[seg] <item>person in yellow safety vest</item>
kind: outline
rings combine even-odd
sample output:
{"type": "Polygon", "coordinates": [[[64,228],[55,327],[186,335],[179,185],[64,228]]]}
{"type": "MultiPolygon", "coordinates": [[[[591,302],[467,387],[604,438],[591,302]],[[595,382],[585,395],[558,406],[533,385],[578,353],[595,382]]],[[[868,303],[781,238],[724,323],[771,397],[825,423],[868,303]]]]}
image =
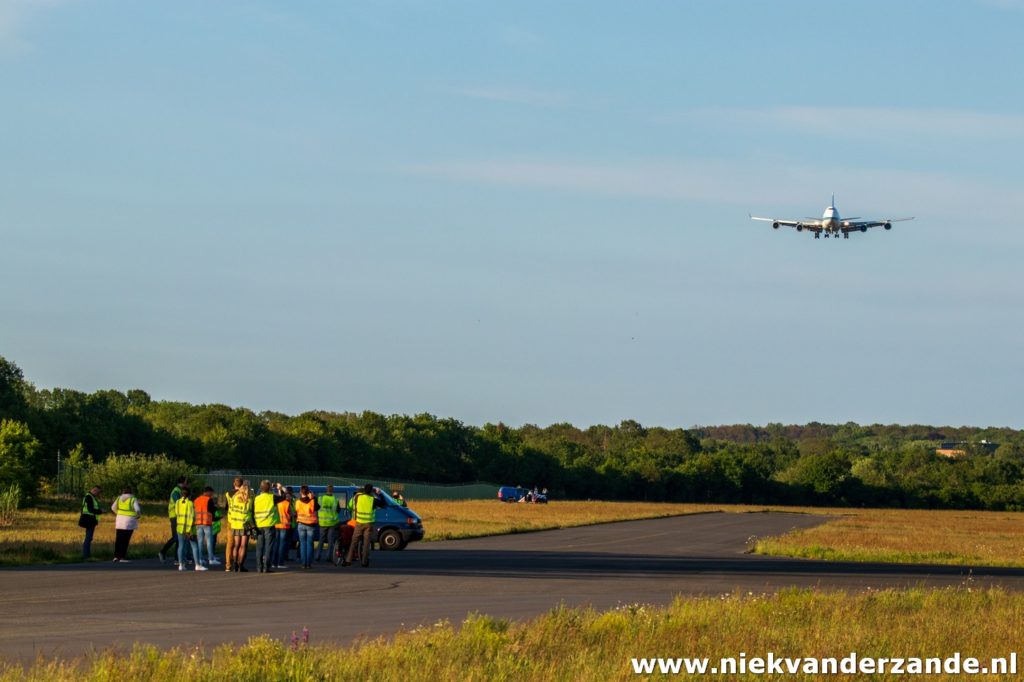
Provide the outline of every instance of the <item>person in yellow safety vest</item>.
{"type": "Polygon", "coordinates": [[[312,560],[314,536],[318,528],[318,512],[320,508],[318,501],[305,484],[300,487],[300,498],[295,503],[297,527],[297,532],[299,543],[300,560],[304,569],[310,569],[312,560]]]}
{"type": "Polygon", "coordinates": [[[287,568],[288,553],[296,522],[292,488],[289,486],[285,488],[285,500],[277,504],[279,521],[275,526],[277,537],[274,548],[271,554],[271,568],[280,569],[287,568]]]}
{"type": "MultiPolygon", "coordinates": [[[[232,497],[240,488],[244,484],[244,480],[240,475],[233,478],[233,488],[229,491],[225,491],[225,512],[229,511],[232,497]]],[[[225,559],[225,572],[232,572],[231,564],[232,558],[232,537],[230,534],[226,544],[225,559]]],[[[219,527],[218,530],[215,535],[219,532],[219,527]]],[[[230,528],[230,523],[228,527],[230,528]]]]}
{"type": "Polygon", "coordinates": [[[98,525],[98,515],[103,513],[98,500],[98,496],[101,492],[100,486],[94,486],[84,495],[81,514],[78,524],[85,532],[83,547],[83,560],[87,561],[91,559],[91,545],[96,526],[98,525]]]}
{"type": "Polygon", "coordinates": [[[320,562],[322,549],[326,543],[328,549],[328,561],[334,560],[338,538],[338,524],[340,520],[341,505],[334,495],[334,485],[327,485],[325,494],[319,498],[319,512],[318,520],[320,535],[316,553],[316,561],[320,562]]]}
{"type": "Polygon", "coordinates": [[[269,480],[265,480],[260,483],[260,493],[254,499],[254,517],[258,532],[257,543],[257,561],[259,573],[271,573],[271,556],[276,543],[276,525],[281,521],[277,505],[285,500],[283,486],[279,483],[274,484],[274,488],[279,494],[275,495],[270,492],[271,484],[269,480]]]}
{"type": "Polygon", "coordinates": [[[228,518],[231,531],[231,551],[232,557],[231,568],[232,572],[248,572],[244,565],[246,559],[248,538],[246,526],[253,522],[253,502],[248,484],[243,482],[241,486],[231,497],[228,513],[228,518]]]}
{"type": "Polygon", "coordinates": [[[171,547],[177,545],[178,537],[176,519],[176,504],[178,500],[182,495],[182,487],[187,487],[187,477],[182,476],[178,478],[177,483],[170,493],[168,504],[168,514],[170,530],[170,537],[162,548],[158,553],[158,557],[163,564],[171,551],[171,547]]]}
{"type": "Polygon", "coordinates": [[[199,559],[198,550],[198,544],[196,538],[196,515],[194,503],[190,496],[190,489],[184,484],[181,488],[181,495],[175,505],[176,530],[178,537],[178,571],[184,571],[186,560],[186,548],[191,549],[193,561],[195,565],[195,571],[204,571],[208,570],[199,559]]]}
{"type": "Polygon", "coordinates": [[[129,544],[133,533],[138,527],[138,522],[141,515],[141,508],[137,500],[132,493],[131,487],[125,486],[122,490],[122,494],[111,504],[111,511],[115,513],[115,544],[113,561],[122,563],[130,561],[126,558],[129,544]]]}
{"type": "Polygon", "coordinates": [[[402,493],[396,489],[391,492],[391,497],[403,507],[408,507],[407,503],[402,493]]]}
{"type": "Polygon", "coordinates": [[[369,566],[369,557],[372,544],[372,531],[375,518],[375,509],[387,507],[384,501],[378,497],[379,490],[368,483],[348,503],[348,508],[355,518],[356,523],[352,538],[345,559],[341,566],[347,567],[351,565],[354,550],[357,544],[361,542],[361,564],[364,568],[369,566]]]}

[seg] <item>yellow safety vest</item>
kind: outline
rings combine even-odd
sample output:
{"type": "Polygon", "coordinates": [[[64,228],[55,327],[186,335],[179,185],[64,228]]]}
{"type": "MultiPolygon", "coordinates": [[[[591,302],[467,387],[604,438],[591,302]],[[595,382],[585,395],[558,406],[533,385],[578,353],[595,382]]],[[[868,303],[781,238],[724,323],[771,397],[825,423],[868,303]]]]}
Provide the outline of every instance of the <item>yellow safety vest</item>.
{"type": "Polygon", "coordinates": [[[135,510],[135,498],[131,497],[125,500],[119,497],[117,504],[117,514],[123,516],[136,517],[139,515],[135,510]]]}
{"type": "Polygon", "coordinates": [[[244,504],[239,501],[240,496],[237,493],[231,497],[230,501],[228,518],[230,527],[234,530],[240,530],[244,529],[246,521],[252,521],[252,500],[248,501],[244,504]]]}
{"type": "Polygon", "coordinates": [[[320,527],[332,527],[338,525],[338,503],[336,498],[332,495],[325,495],[320,498],[319,523],[320,527]]]}
{"type": "Polygon", "coordinates": [[[176,485],[170,494],[168,505],[168,517],[172,519],[176,518],[176,500],[174,496],[176,492],[179,500],[181,498],[182,494],[180,487],[176,485]]]}
{"type": "Polygon", "coordinates": [[[92,498],[94,507],[99,508],[99,504],[95,497],[91,493],[87,493],[83,499],[82,510],[82,515],[89,516],[93,517],[95,519],[98,515],[96,513],[89,510],[88,500],[92,498]]]}
{"type": "Polygon", "coordinates": [[[254,514],[256,526],[260,528],[272,527],[280,521],[276,504],[272,493],[261,493],[254,499],[254,514]]]}
{"type": "Polygon", "coordinates": [[[366,524],[373,523],[375,519],[374,503],[375,499],[372,495],[368,495],[364,493],[357,493],[354,499],[355,515],[355,519],[357,524],[366,524]]]}
{"type": "Polygon", "coordinates": [[[194,532],[195,526],[195,509],[194,504],[188,497],[182,496],[176,503],[175,507],[176,517],[176,528],[178,533],[183,534],[190,534],[194,532]]]}

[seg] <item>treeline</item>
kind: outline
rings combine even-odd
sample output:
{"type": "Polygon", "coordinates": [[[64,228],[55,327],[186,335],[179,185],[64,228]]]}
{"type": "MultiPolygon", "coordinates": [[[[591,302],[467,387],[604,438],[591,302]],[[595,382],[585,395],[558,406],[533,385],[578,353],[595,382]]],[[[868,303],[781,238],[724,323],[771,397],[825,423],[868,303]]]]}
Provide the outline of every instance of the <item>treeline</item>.
{"type": "Polygon", "coordinates": [[[224,406],[155,401],[143,390],[82,392],[69,389],[36,389],[14,364],[0,358],[0,484],[19,475],[36,478],[54,475],[58,450],[76,462],[103,461],[112,454],[161,453],[200,469],[330,471],[384,478],[453,483],[483,480],[506,484],[548,487],[556,497],[611,499],[1003,509],[1024,509],[1024,433],[1011,429],[882,425],[744,425],[671,429],[644,426],[634,421],[582,429],[569,424],[512,428],[499,423],[475,427],[450,418],[362,413],[307,412],[296,416],[224,406]],[[983,439],[1000,444],[994,452],[971,444],[968,456],[954,460],[935,455],[936,443],[945,439],[978,443],[983,439]]]}

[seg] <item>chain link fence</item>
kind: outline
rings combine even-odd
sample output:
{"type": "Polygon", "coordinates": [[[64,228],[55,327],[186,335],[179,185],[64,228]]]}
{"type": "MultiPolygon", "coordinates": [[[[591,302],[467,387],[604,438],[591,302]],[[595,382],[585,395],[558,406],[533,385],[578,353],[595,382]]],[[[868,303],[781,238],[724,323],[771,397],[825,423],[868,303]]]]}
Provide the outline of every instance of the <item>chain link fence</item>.
{"type": "MultiPolygon", "coordinates": [[[[296,487],[303,484],[314,485],[353,485],[360,486],[370,483],[387,491],[400,491],[408,500],[468,500],[496,498],[498,484],[483,482],[460,484],[439,484],[388,478],[376,478],[327,472],[297,472],[266,470],[221,470],[207,472],[199,476],[195,483],[210,486],[219,492],[232,489],[234,476],[242,476],[254,486],[264,479],[296,487]]],[[[85,490],[87,469],[58,460],[56,483],[57,492],[64,494],[79,495],[85,490]]]]}
{"type": "Polygon", "coordinates": [[[247,471],[210,471],[203,475],[204,482],[219,492],[232,489],[234,476],[242,476],[254,486],[263,480],[268,480],[297,488],[301,485],[352,485],[361,486],[368,483],[381,488],[388,492],[398,491],[408,500],[461,500],[494,499],[497,494],[498,484],[483,482],[476,482],[463,484],[438,484],[387,478],[374,478],[326,472],[291,472],[267,470],[249,470],[247,471]]]}

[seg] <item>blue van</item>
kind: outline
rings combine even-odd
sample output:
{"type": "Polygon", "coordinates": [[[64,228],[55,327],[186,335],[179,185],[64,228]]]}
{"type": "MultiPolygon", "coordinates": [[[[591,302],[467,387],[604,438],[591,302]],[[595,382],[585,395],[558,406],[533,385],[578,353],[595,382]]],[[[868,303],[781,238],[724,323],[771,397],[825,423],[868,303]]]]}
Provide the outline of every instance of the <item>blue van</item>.
{"type": "Polygon", "coordinates": [[[517,502],[525,496],[528,491],[524,488],[513,486],[503,486],[498,489],[497,496],[499,501],[506,502],[517,502]]]}
{"type": "MultiPolygon", "coordinates": [[[[407,507],[403,506],[382,490],[378,490],[375,496],[384,501],[387,507],[381,509],[376,509],[372,537],[381,550],[402,550],[411,542],[422,540],[424,533],[421,517],[407,507]]],[[[347,509],[348,502],[362,486],[344,486],[334,485],[334,496],[341,502],[342,511],[340,517],[342,524],[352,518],[347,509]]],[[[326,493],[326,485],[310,485],[308,489],[318,497],[326,493]]]]}

